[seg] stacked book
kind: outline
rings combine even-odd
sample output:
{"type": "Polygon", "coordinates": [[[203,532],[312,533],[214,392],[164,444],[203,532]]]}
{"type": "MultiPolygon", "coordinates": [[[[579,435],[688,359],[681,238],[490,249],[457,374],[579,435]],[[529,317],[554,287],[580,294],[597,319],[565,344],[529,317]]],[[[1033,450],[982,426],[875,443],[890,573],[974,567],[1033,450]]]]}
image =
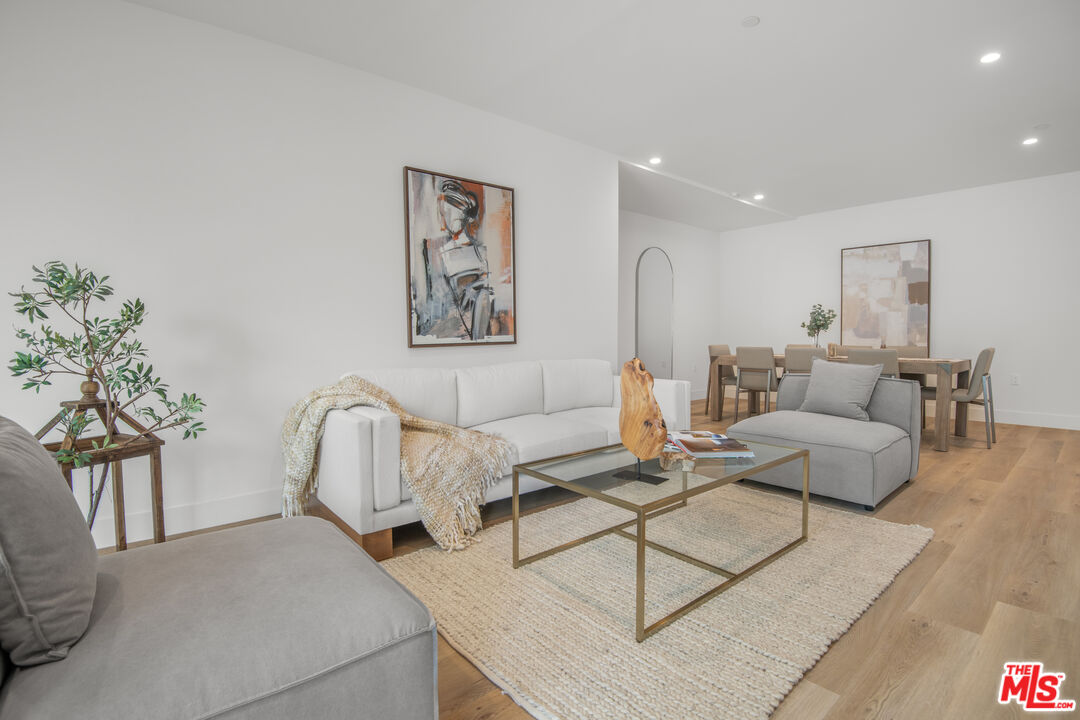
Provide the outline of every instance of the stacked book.
{"type": "Polygon", "coordinates": [[[684,432],[673,432],[668,435],[665,451],[685,454],[695,458],[703,459],[716,458],[751,458],[755,455],[747,446],[736,440],[723,435],[706,431],[688,431],[684,432]]]}

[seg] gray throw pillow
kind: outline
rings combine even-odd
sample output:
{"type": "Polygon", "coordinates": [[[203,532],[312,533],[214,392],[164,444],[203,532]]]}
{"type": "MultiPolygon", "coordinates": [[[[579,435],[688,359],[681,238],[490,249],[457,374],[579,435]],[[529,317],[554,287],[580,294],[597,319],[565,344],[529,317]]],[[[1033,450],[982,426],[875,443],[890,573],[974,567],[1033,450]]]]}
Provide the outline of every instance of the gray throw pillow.
{"type": "Polygon", "coordinates": [[[79,640],[87,628],[96,591],[97,573],[97,551],[82,514],[55,461],[34,437],[16,423],[0,416],[0,646],[16,666],[36,665],[65,658],[71,646],[79,640]]]}
{"type": "Polygon", "coordinates": [[[815,357],[812,363],[809,382],[804,400],[799,410],[855,419],[865,421],[870,420],[866,409],[884,365],[863,365],[829,361],[815,357]]]}

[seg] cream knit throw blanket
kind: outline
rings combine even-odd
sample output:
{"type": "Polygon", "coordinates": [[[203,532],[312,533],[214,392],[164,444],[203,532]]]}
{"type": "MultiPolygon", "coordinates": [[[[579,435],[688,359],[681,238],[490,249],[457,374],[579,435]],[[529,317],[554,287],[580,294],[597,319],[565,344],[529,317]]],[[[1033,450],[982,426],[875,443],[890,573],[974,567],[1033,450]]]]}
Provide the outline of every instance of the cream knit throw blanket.
{"type": "Polygon", "coordinates": [[[307,499],[318,487],[317,448],[323,433],[326,414],[331,410],[362,405],[384,409],[399,415],[401,426],[401,477],[410,491],[423,524],[439,546],[447,550],[460,549],[471,543],[473,534],[481,527],[480,509],[486,489],[493,485],[512,456],[513,446],[501,437],[418,417],[407,413],[387,391],[359,377],[349,375],[337,383],[314,390],[290,410],[282,429],[282,445],[285,463],[282,515],[286,517],[304,514],[307,499]]]}

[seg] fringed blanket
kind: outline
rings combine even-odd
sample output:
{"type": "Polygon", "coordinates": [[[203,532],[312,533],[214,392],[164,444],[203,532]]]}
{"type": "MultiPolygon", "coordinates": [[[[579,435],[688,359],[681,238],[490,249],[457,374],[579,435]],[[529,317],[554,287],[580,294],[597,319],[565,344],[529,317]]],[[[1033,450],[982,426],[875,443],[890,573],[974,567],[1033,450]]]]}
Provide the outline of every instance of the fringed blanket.
{"type": "Polygon", "coordinates": [[[384,409],[399,415],[401,426],[401,477],[410,491],[424,526],[439,545],[446,550],[461,549],[471,543],[473,534],[481,527],[480,509],[486,489],[496,481],[512,456],[512,444],[500,437],[418,417],[407,413],[387,391],[359,377],[348,376],[335,384],[316,389],[289,411],[282,430],[282,445],[285,463],[282,515],[286,517],[304,514],[307,499],[318,487],[317,448],[323,433],[326,414],[331,410],[363,405],[384,409]]]}

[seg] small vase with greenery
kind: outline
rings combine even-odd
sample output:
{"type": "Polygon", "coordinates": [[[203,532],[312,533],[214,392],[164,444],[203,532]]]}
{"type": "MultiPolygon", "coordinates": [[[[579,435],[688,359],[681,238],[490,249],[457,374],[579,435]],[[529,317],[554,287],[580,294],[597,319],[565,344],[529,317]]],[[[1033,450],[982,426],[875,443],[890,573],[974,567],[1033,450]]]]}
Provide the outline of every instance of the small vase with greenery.
{"type": "Polygon", "coordinates": [[[15,309],[30,325],[29,329],[16,327],[16,336],[25,343],[28,352],[17,351],[8,368],[15,377],[24,377],[23,389],[38,391],[51,383],[52,376],[67,374],[84,377],[84,400],[95,400],[99,389],[104,391],[104,400],[97,405],[98,415],[65,408],[56,418],[70,440],[71,449],[60,449],[56,455],[57,463],[89,468],[90,477],[87,522],[92,529],[111,463],[105,462],[97,482],[94,477],[94,454],[123,447],[150,434],[170,428],[183,429],[183,438],[196,438],[206,427],[195,418],[204,408],[204,402],[193,393],[183,393],[178,401],[169,398],[168,385],[155,375],[143,344],[133,336],[146,317],[146,308],[140,299],[124,301],[116,317],[100,317],[90,312],[93,304],[114,295],[108,279],[76,264],[73,271],[63,262],[51,261],[41,268],[33,267],[35,288],[8,294],[16,298],[15,309]],[[89,449],[80,450],[76,441],[97,420],[104,425],[103,435],[92,442],[89,449]],[[130,424],[137,415],[145,425],[136,435],[122,435],[116,431],[118,419],[130,424]],[[47,313],[53,313],[69,327],[65,330],[54,326],[47,313]]]}
{"type": "Polygon", "coordinates": [[[819,339],[820,333],[828,330],[831,326],[836,317],[836,312],[831,309],[825,310],[821,304],[816,304],[811,308],[808,322],[801,323],[801,327],[806,329],[808,337],[813,338],[816,347],[820,346],[819,339]]]}

